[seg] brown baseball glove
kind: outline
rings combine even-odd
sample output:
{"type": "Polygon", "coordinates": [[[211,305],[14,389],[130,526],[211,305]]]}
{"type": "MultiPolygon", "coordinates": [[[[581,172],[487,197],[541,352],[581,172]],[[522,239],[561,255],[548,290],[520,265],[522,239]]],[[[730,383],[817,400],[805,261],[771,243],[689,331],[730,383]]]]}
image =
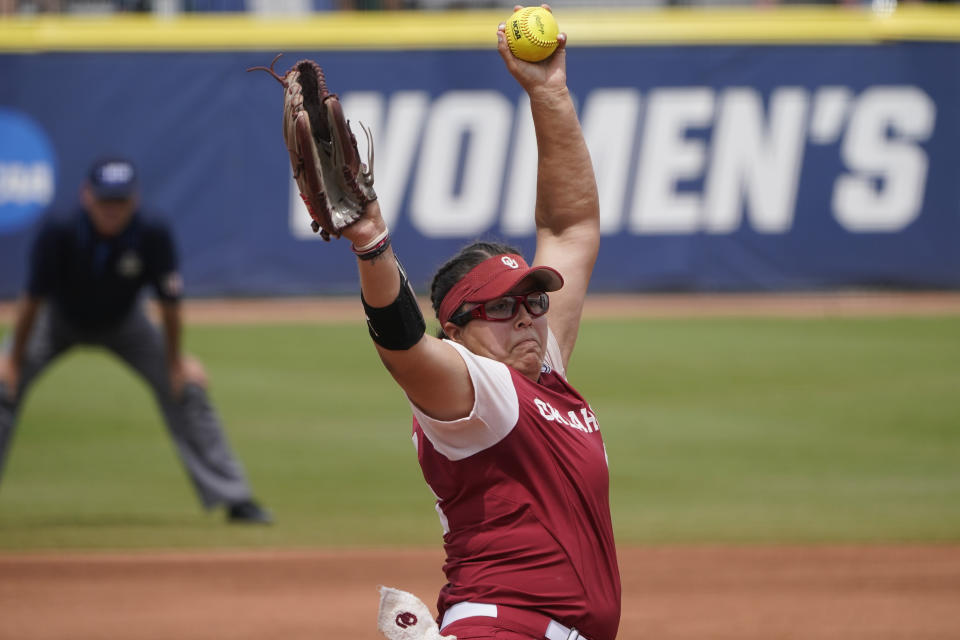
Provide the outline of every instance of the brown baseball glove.
{"type": "Polygon", "coordinates": [[[373,141],[369,129],[359,123],[367,137],[368,156],[366,164],[361,162],[356,140],[345,117],[338,97],[328,90],[322,68],[312,60],[299,60],[281,78],[272,68],[282,54],[278,54],[269,67],[257,66],[246,70],[265,70],[284,86],[283,135],[299,192],[312,218],[312,228],[326,240],[340,236],[341,230],[359,219],[366,205],[377,198],[373,185],[373,141]]]}

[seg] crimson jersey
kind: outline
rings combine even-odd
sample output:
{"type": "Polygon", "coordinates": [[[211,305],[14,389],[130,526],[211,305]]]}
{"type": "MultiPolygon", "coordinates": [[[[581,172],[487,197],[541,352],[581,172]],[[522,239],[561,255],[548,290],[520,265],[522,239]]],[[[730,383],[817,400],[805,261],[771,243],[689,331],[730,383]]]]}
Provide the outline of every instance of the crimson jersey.
{"type": "Polygon", "coordinates": [[[468,601],[534,609],[578,631],[591,640],[614,640],[619,625],[621,590],[609,506],[609,479],[606,455],[596,416],[581,395],[565,381],[556,338],[550,333],[544,370],[536,383],[502,363],[475,354],[451,341],[467,364],[475,392],[475,404],[469,417],[449,422],[434,420],[414,406],[414,439],[425,480],[438,498],[436,507],[444,527],[447,584],[441,591],[438,603],[440,618],[452,604],[468,601]]]}

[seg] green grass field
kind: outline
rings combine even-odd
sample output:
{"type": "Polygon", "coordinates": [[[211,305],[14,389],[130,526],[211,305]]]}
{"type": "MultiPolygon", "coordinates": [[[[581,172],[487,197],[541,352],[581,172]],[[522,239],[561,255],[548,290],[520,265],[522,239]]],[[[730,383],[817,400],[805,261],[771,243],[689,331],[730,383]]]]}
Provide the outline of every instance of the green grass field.
{"type": "MultiPolygon", "coordinates": [[[[957,542],[960,538],[960,318],[956,317],[882,318],[593,320],[585,323],[569,376],[597,411],[611,463],[614,522],[620,544],[681,543],[957,542]]],[[[327,326],[191,326],[187,332],[188,347],[204,361],[212,379],[211,391],[256,491],[278,520],[274,527],[224,526],[221,513],[202,513],[145,386],[103,352],[78,349],[52,367],[29,394],[0,489],[0,550],[208,547],[436,546],[441,532],[410,443],[410,420],[404,397],[380,365],[362,325],[327,326]]]]}

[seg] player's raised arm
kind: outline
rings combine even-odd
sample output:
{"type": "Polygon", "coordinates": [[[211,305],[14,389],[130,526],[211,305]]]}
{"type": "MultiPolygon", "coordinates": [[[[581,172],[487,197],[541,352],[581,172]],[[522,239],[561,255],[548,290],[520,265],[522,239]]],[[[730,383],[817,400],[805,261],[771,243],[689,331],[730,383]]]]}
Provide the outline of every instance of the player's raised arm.
{"type": "Polygon", "coordinates": [[[599,199],[591,160],[566,82],[566,34],[558,33],[556,52],[544,62],[532,63],[521,60],[511,53],[505,24],[498,31],[498,49],[508,69],[529,95],[538,149],[538,174],[535,216],[537,231],[537,246],[534,265],[551,265],[564,275],[564,287],[551,296],[549,323],[559,342],[564,363],[568,361],[576,341],[585,296],[599,248],[599,199]]]}
{"type": "Polygon", "coordinates": [[[425,323],[414,294],[392,249],[389,232],[382,217],[374,188],[373,138],[367,129],[368,153],[364,163],[337,96],[329,91],[323,69],[313,61],[302,60],[295,63],[282,77],[273,70],[273,66],[256,68],[268,72],[284,86],[283,133],[297,185],[313,221],[313,229],[326,239],[342,237],[350,241],[357,259],[363,304],[371,336],[386,367],[413,402],[432,416],[442,419],[458,418],[469,413],[473,400],[473,392],[466,366],[453,348],[425,334],[425,323]]]}

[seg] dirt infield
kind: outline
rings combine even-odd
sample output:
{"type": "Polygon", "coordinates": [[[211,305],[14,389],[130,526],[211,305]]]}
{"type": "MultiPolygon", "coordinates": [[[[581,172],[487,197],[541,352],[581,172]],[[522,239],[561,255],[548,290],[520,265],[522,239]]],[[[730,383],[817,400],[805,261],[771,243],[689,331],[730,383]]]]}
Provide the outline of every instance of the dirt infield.
{"type": "MultiPolygon", "coordinates": [[[[377,585],[384,584],[416,592],[431,606],[442,580],[440,551],[340,551],[54,555],[0,555],[0,637],[4,640],[102,639],[147,640],[195,639],[376,640],[377,585]]],[[[944,640],[960,638],[960,547],[890,547],[632,548],[620,550],[624,595],[620,640],[944,640]]]]}

